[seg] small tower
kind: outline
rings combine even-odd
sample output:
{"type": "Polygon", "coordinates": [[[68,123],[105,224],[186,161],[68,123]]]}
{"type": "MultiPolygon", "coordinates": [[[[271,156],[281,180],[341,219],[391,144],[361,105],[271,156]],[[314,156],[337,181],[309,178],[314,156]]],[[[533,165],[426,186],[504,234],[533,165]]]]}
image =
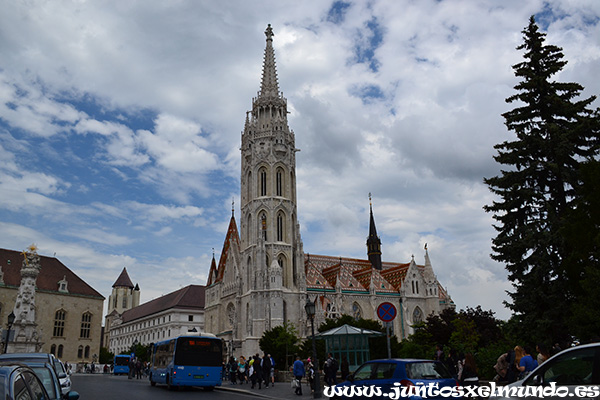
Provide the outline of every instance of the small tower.
{"type": "Polygon", "coordinates": [[[111,314],[112,311],[116,311],[119,315],[125,311],[138,306],[140,301],[140,290],[138,285],[134,286],[127,272],[126,268],[123,268],[123,270],[113,285],[112,293],[109,297],[107,314],[111,314]]]}
{"type": "Polygon", "coordinates": [[[366,242],[367,248],[368,257],[371,264],[373,268],[378,270],[382,270],[381,251],[381,241],[377,233],[373,214],[371,198],[371,193],[369,193],[370,211],[370,220],[369,235],[366,242]]]}

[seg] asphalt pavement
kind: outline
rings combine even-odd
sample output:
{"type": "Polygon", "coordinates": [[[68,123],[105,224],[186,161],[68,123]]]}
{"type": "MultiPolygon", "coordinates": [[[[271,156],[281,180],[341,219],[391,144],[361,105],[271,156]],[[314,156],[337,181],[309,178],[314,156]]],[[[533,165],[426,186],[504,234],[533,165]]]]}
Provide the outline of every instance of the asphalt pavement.
{"type": "MultiPolygon", "coordinates": [[[[266,389],[263,385],[261,390],[256,387],[252,390],[250,384],[236,384],[234,385],[227,381],[223,381],[221,388],[216,386],[215,390],[244,392],[246,394],[251,394],[258,397],[269,399],[308,399],[312,398],[310,387],[308,385],[306,380],[303,380],[302,387],[302,396],[297,395],[293,392],[296,390],[291,387],[291,382],[276,382],[273,386],[269,385],[266,389]]],[[[327,399],[323,394],[321,397],[327,399]]]]}

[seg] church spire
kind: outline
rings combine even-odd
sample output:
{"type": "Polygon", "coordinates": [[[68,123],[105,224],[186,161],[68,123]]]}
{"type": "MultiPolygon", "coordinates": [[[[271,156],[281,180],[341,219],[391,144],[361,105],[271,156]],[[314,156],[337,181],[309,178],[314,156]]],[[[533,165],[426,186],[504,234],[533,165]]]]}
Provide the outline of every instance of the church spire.
{"type": "Polygon", "coordinates": [[[382,269],[381,252],[381,241],[377,233],[373,214],[371,198],[371,193],[369,193],[370,209],[370,220],[369,235],[367,241],[367,249],[369,260],[373,268],[380,270],[382,269]]]}
{"type": "Polygon", "coordinates": [[[279,98],[279,90],[275,62],[275,55],[273,47],[273,35],[274,37],[273,29],[269,23],[267,29],[265,30],[266,40],[266,45],[264,57],[262,81],[261,82],[261,89],[259,94],[259,98],[279,98]]]}

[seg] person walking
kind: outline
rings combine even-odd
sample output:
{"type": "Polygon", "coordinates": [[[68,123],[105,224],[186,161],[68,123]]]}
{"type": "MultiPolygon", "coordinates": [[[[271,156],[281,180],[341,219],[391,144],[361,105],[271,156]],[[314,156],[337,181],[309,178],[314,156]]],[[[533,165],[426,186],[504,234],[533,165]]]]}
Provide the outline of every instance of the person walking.
{"type": "Polygon", "coordinates": [[[252,388],[253,390],[258,382],[258,389],[262,389],[262,371],[261,360],[258,354],[256,354],[253,358],[251,366],[252,371],[251,372],[251,390],[252,388]]]}
{"type": "Polygon", "coordinates": [[[296,356],[296,360],[293,365],[293,374],[296,380],[295,393],[297,395],[302,395],[302,378],[306,375],[305,371],[305,367],[299,356],[296,356]]]}
{"type": "Polygon", "coordinates": [[[265,384],[265,388],[268,388],[269,386],[270,377],[271,373],[271,364],[270,357],[265,353],[262,359],[262,371],[263,377],[265,384]]]}

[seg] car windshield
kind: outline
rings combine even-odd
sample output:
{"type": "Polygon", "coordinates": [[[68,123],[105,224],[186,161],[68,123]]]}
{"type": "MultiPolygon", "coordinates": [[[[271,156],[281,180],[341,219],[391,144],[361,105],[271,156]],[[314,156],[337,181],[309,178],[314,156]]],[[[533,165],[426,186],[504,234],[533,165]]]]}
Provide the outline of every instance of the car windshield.
{"type": "Polygon", "coordinates": [[[412,363],[406,363],[406,369],[407,377],[410,379],[426,380],[433,379],[445,379],[452,378],[451,374],[448,371],[443,364],[435,362],[414,362],[412,363]]]}
{"type": "Polygon", "coordinates": [[[393,377],[395,369],[397,365],[396,363],[383,362],[381,363],[375,362],[371,362],[362,366],[358,369],[354,375],[354,379],[357,380],[389,379],[393,377]]]}
{"type": "Polygon", "coordinates": [[[55,399],[59,397],[55,390],[55,384],[52,376],[50,370],[46,367],[31,367],[42,383],[50,396],[55,399]]]}

